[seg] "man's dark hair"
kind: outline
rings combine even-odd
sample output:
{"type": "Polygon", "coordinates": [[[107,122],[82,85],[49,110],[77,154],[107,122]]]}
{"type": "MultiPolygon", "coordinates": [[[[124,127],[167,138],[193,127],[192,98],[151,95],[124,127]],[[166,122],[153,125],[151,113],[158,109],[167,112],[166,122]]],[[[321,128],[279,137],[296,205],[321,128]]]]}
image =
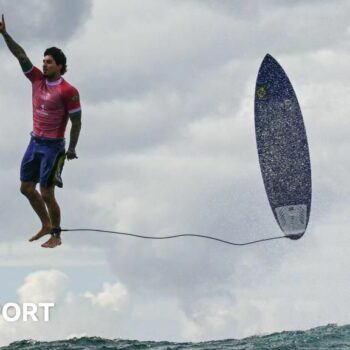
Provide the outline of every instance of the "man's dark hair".
{"type": "Polygon", "coordinates": [[[44,56],[49,55],[51,55],[56,63],[58,65],[62,65],[62,67],[60,73],[62,75],[67,72],[66,57],[62,51],[62,50],[56,47],[50,47],[52,48],[47,48],[44,53],[44,56]]]}

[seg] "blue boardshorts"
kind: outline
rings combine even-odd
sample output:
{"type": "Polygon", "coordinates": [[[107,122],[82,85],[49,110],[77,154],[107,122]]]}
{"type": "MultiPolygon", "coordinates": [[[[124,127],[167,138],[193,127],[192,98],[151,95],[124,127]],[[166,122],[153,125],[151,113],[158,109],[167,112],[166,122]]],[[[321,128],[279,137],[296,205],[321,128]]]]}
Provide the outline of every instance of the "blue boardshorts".
{"type": "Polygon", "coordinates": [[[50,139],[36,136],[31,134],[30,142],[24,155],[22,160],[20,172],[20,180],[24,182],[32,182],[39,183],[43,187],[50,187],[55,185],[59,187],[63,187],[62,178],[61,178],[65,157],[65,139],[50,139]]]}

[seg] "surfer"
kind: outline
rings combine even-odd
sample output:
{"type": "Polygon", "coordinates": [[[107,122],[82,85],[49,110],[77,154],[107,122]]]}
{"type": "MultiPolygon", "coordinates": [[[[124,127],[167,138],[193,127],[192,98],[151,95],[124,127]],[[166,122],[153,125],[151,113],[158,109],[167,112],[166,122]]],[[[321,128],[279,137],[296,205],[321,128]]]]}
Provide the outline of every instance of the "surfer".
{"type": "Polygon", "coordinates": [[[10,52],[17,58],[25,75],[32,82],[33,122],[33,129],[31,133],[30,142],[21,162],[20,177],[21,183],[20,192],[27,197],[32,207],[41,221],[42,227],[29,241],[35,241],[47,234],[51,237],[41,246],[47,248],[53,248],[61,244],[60,229],[61,214],[60,209],[55,197],[55,186],[62,187],[61,175],[64,159],[71,160],[77,158],[76,149],[81,127],[81,110],[78,90],[61,77],[66,71],[66,57],[60,49],[52,47],[45,50],[43,61],[43,72],[32,64],[22,47],[13,40],[6,30],[4,15],[1,16],[0,31],[10,52]],[[72,122],[68,151],[65,150],[65,132],[68,119],[72,122]],[[36,185],[40,183],[40,192],[36,190],[36,185]]]}

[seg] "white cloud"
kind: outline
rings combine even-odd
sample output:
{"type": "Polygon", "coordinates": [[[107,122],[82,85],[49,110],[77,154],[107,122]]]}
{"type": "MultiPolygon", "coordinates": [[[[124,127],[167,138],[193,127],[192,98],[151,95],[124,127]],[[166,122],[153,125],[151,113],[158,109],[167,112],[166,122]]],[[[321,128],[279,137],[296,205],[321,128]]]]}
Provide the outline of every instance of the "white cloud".
{"type": "Polygon", "coordinates": [[[24,283],[17,291],[19,298],[19,302],[31,302],[35,303],[46,302],[55,302],[63,294],[67,287],[68,283],[68,277],[60,271],[54,270],[50,270],[46,271],[39,271],[29,274],[26,278],[24,283]]]}
{"type": "Polygon", "coordinates": [[[87,299],[91,300],[92,304],[95,305],[106,308],[111,308],[116,311],[118,311],[127,303],[128,299],[128,292],[125,286],[119,282],[114,284],[105,283],[101,292],[96,295],[90,292],[86,292],[84,295],[87,299]]]}

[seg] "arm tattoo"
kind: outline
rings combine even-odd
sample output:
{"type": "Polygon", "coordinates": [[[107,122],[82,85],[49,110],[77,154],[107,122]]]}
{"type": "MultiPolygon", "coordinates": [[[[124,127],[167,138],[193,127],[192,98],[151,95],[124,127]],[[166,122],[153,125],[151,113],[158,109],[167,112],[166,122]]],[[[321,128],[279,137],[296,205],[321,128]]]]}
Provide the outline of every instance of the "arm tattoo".
{"type": "Polygon", "coordinates": [[[72,125],[70,133],[70,140],[68,150],[72,150],[74,151],[78,142],[80,132],[81,128],[81,115],[79,116],[75,116],[72,118],[71,119],[72,125]]]}
{"type": "Polygon", "coordinates": [[[23,48],[13,40],[11,36],[7,33],[7,32],[3,34],[4,39],[9,49],[14,56],[18,59],[20,63],[24,63],[27,62],[28,59],[26,54],[23,48]]]}

